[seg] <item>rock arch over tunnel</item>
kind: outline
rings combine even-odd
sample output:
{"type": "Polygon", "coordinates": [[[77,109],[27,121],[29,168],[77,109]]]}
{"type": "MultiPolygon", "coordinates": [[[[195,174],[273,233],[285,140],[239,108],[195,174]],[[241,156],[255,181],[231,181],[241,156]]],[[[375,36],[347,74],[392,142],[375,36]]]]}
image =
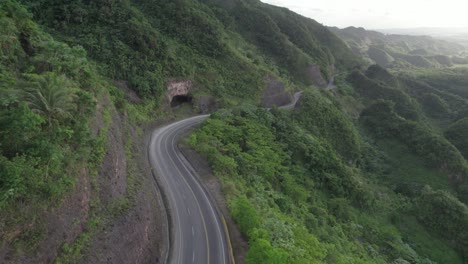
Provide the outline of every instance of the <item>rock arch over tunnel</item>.
{"type": "Polygon", "coordinates": [[[172,106],[176,106],[181,104],[182,103],[187,102],[191,102],[193,96],[189,93],[192,89],[193,85],[192,81],[188,80],[186,81],[173,81],[168,84],[167,89],[167,95],[168,103],[172,106]]]}

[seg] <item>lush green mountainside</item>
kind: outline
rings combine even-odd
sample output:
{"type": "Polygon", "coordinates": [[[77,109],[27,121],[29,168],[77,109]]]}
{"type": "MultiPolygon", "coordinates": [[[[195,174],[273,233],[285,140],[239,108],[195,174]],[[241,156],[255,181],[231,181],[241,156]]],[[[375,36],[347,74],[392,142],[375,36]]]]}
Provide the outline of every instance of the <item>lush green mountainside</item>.
{"type": "Polygon", "coordinates": [[[372,63],[376,63],[383,67],[390,68],[438,68],[466,63],[466,48],[461,45],[442,40],[435,39],[428,36],[415,36],[384,34],[379,32],[366,30],[362,28],[349,27],[344,29],[330,28],[331,31],[335,33],[343,39],[355,53],[367,58],[372,63]]]}
{"type": "Polygon", "coordinates": [[[103,1],[5,0],[0,3],[0,248],[0,262],[15,263],[54,262],[61,263],[88,263],[121,260],[154,262],[161,257],[163,219],[153,217],[165,214],[152,204],[157,194],[151,193],[150,172],[139,162],[144,128],[155,122],[161,123],[186,115],[218,109],[204,125],[187,139],[188,143],[206,157],[220,181],[232,215],[250,247],[246,259],[248,263],[465,263],[468,258],[468,176],[466,131],[468,114],[468,71],[464,66],[450,67],[463,62],[461,46],[426,38],[386,35],[360,29],[328,29],[313,20],[256,0],[109,0],[103,1]],[[293,111],[256,108],[265,96],[287,95],[291,90],[303,90],[304,94],[293,111]],[[171,98],[185,96],[179,103],[193,99],[192,103],[171,108],[171,98]],[[132,245],[120,244],[122,236],[134,239],[132,245]],[[390,72],[376,64],[367,68],[366,61],[396,69],[390,72]],[[332,78],[336,85],[326,86],[332,78]]]}
{"type": "Polygon", "coordinates": [[[215,113],[190,139],[188,143],[207,157],[216,175],[221,179],[232,214],[250,245],[246,263],[464,263],[468,239],[465,228],[468,223],[468,209],[454,195],[462,198],[466,191],[461,183],[466,179],[466,162],[455,148],[437,133],[417,122],[396,115],[391,104],[386,101],[369,104],[356,125],[341,109],[340,99],[327,92],[307,91],[294,112],[275,109],[271,111],[253,108],[244,108],[215,113]]]}
{"type": "Polygon", "coordinates": [[[464,157],[466,114],[459,114],[466,106],[466,97],[460,96],[459,84],[464,83],[465,69],[452,69],[393,74],[374,64],[365,72],[354,71],[337,78],[337,86],[333,92],[308,88],[293,113],[276,109],[269,111],[249,107],[218,112],[198,131],[191,136],[189,143],[207,157],[215,173],[221,180],[233,215],[251,245],[246,263],[343,263],[464,263],[467,256],[468,236],[466,229],[468,224],[467,193],[468,162],[464,157]],[[358,106],[359,117],[353,120],[353,107],[358,106]],[[460,80],[453,83],[449,79],[460,80]]]}
{"type": "Polygon", "coordinates": [[[94,2],[72,1],[68,3],[45,1],[23,1],[29,5],[37,20],[44,24],[57,37],[71,45],[79,45],[84,47],[92,58],[105,65],[106,75],[116,79],[127,80],[132,88],[142,95],[154,95],[161,97],[168,79],[193,79],[200,89],[225,97],[231,96],[258,99],[266,75],[271,74],[307,84],[323,81],[321,73],[326,80],[332,73],[336,58],[340,68],[354,67],[359,61],[336,36],[315,21],[302,17],[287,10],[262,4],[258,1],[210,1],[209,5],[194,0],[172,1],[148,0],[94,2]],[[290,28],[301,28],[299,32],[290,31],[290,28]],[[218,4],[230,5],[227,9],[218,4]]]}
{"type": "Polygon", "coordinates": [[[0,93],[0,155],[0,262],[72,262],[95,258],[110,259],[121,251],[119,236],[148,236],[152,243],[140,239],[124,250],[129,263],[137,257],[152,260],[162,257],[157,250],[164,248],[161,230],[164,220],[156,218],[164,212],[148,213],[157,210],[150,190],[135,192],[136,185],[145,183],[149,174],[138,162],[143,123],[160,121],[162,115],[170,118],[171,87],[190,84],[190,98],[199,103],[195,108],[208,104],[207,109],[244,103],[258,104],[270,86],[274,86],[270,94],[283,93],[287,101],[288,91],[304,85],[314,84],[325,85],[336,67],[343,70],[356,65],[359,60],[338,38],[313,20],[296,15],[286,10],[262,4],[258,1],[214,1],[210,3],[195,1],[26,1],[5,0],[0,3],[0,93]],[[305,40],[292,39],[286,29],[301,24],[305,40]],[[296,19],[293,25],[288,24],[288,18],[296,19]]]}
{"type": "Polygon", "coordinates": [[[100,208],[98,187],[95,180],[107,151],[106,141],[111,119],[110,114],[113,108],[103,109],[96,108],[104,103],[98,101],[108,97],[109,93],[115,90],[108,80],[97,72],[97,66],[89,60],[84,49],[78,46],[70,46],[55,39],[32,20],[32,17],[23,6],[13,1],[1,1],[0,6],[1,37],[0,42],[0,221],[0,262],[5,263],[25,263],[59,261],[63,257],[72,261],[73,255],[81,252],[83,244],[89,242],[89,234],[96,231],[106,220],[95,215],[100,208]],[[106,112],[105,122],[93,125],[93,118],[106,112]],[[91,192],[94,209],[89,210],[91,192]]]}
{"type": "Polygon", "coordinates": [[[63,194],[75,180],[65,174],[75,166],[91,165],[92,161],[86,158],[97,154],[92,149],[97,147],[96,142],[92,139],[88,122],[94,111],[97,95],[100,89],[104,89],[108,84],[94,73],[95,67],[86,57],[86,51],[80,47],[71,47],[55,40],[35,24],[26,10],[18,4],[9,1],[1,5],[1,18],[2,28],[0,76],[1,98],[1,132],[0,136],[2,173],[1,184],[2,196],[0,200],[0,208],[13,210],[11,204],[20,201],[27,203],[34,201],[40,204],[63,194]]]}

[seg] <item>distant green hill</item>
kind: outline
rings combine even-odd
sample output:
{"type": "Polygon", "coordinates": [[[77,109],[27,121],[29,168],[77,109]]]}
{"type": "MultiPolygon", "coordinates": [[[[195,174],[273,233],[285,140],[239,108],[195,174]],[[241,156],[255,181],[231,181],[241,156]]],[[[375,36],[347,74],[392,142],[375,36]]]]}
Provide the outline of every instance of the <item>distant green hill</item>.
{"type": "Polygon", "coordinates": [[[466,53],[466,47],[459,44],[437,39],[427,36],[416,36],[385,34],[374,31],[366,30],[362,28],[350,27],[342,29],[334,27],[328,28],[342,38],[354,52],[385,68],[409,68],[413,67],[420,68],[437,68],[451,66],[458,63],[463,64],[465,63],[462,58],[466,53]]]}

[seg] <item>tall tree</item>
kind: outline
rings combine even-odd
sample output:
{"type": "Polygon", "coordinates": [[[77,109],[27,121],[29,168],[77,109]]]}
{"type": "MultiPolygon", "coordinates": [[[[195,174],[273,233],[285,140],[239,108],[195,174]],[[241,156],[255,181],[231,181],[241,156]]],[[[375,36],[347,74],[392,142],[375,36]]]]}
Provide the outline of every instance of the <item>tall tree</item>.
{"type": "Polygon", "coordinates": [[[71,116],[71,112],[75,107],[74,100],[76,96],[72,88],[71,82],[63,75],[57,75],[54,73],[47,73],[47,74],[33,77],[31,82],[25,82],[20,85],[24,87],[23,89],[24,99],[33,112],[37,113],[45,117],[49,126],[52,126],[52,122],[61,118],[71,116]]]}

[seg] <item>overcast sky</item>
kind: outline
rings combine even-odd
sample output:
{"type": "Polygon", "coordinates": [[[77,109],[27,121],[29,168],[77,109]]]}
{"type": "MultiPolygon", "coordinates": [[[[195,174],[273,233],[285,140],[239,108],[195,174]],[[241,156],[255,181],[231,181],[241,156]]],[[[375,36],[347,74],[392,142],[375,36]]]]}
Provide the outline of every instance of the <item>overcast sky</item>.
{"type": "Polygon", "coordinates": [[[371,29],[398,28],[433,27],[468,27],[468,0],[362,0],[260,0],[263,2],[279,6],[287,7],[293,11],[312,18],[325,25],[342,27],[353,26],[359,26],[371,29]]]}

